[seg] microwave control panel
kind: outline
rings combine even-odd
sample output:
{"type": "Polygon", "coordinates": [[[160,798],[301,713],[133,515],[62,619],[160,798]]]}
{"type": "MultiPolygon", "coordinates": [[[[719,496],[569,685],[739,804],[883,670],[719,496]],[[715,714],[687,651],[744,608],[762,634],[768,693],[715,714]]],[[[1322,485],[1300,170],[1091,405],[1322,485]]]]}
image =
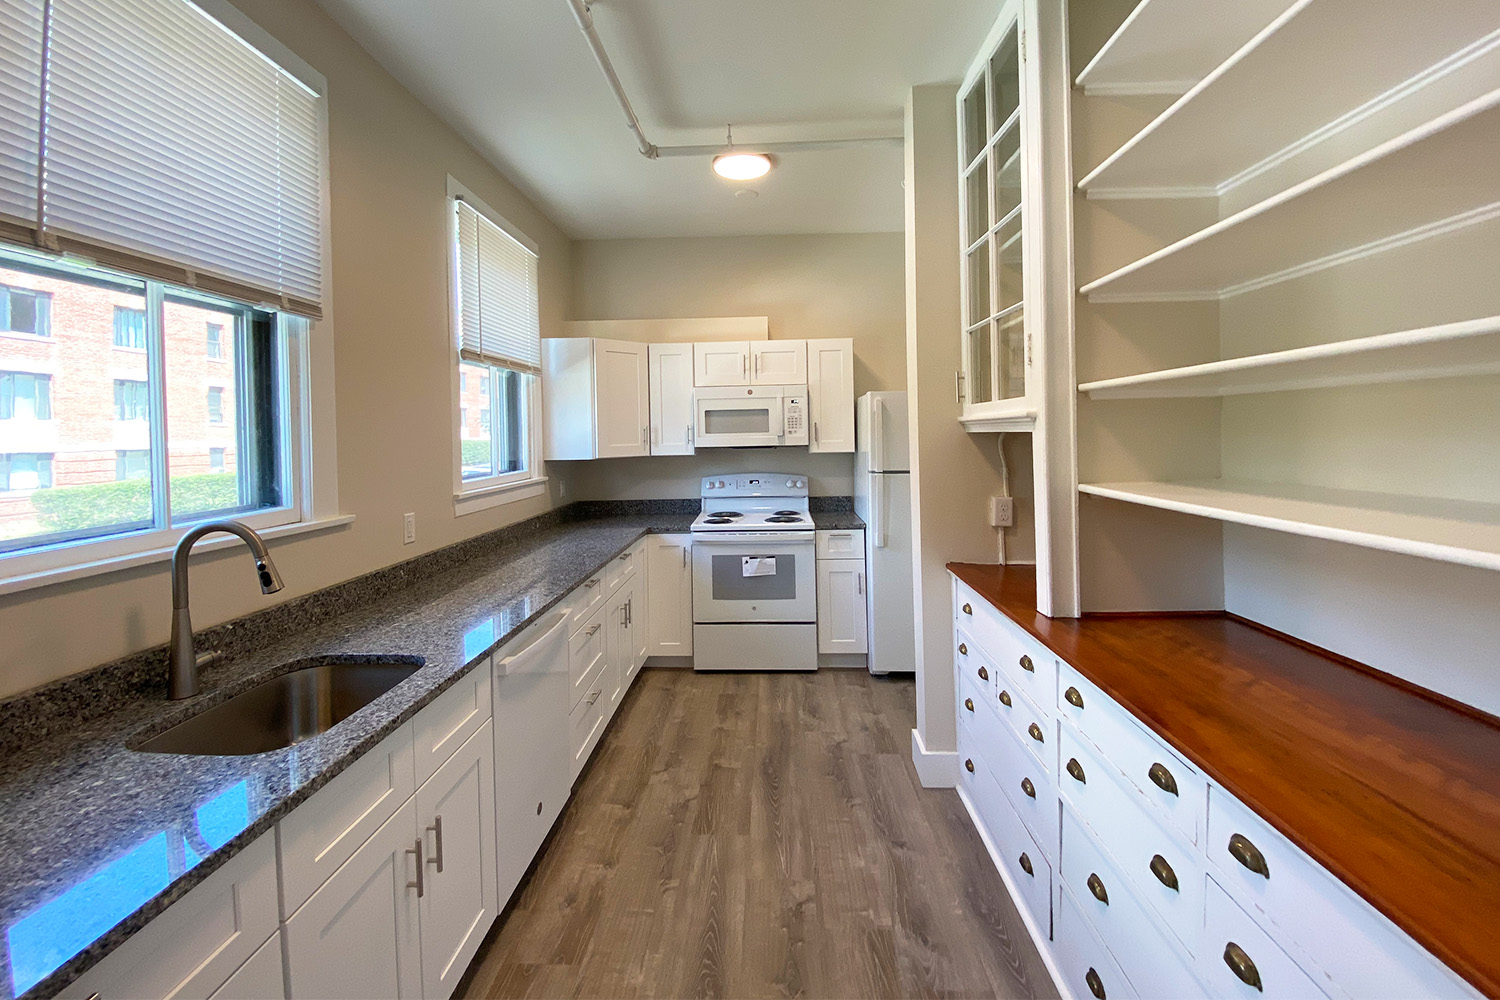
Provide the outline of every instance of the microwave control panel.
{"type": "Polygon", "coordinates": [[[787,397],[785,401],[784,419],[785,425],[785,432],[787,436],[797,436],[805,432],[805,400],[801,397],[787,397]]]}

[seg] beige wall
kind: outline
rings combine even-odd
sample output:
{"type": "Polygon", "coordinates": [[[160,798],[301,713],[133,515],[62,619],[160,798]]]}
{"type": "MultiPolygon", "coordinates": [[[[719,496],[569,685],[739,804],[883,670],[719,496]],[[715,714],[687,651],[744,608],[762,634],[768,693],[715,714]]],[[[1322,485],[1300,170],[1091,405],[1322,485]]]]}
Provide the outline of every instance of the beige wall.
{"type": "MultiPolygon", "coordinates": [[[[273,542],[272,550],[287,586],[278,599],[291,598],[543,511],[550,505],[545,497],[456,519],[451,505],[451,438],[445,182],[450,173],[536,241],[541,249],[541,311],[544,337],[557,330],[566,310],[570,247],[567,238],[502,176],[388,75],[310,0],[238,0],[242,11],[328,79],[332,205],[333,327],[320,326],[314,334],[334,339],[340,509],[357,517],[347,529],[273,542]],[[401,516],[408,510],[417,514],[418,542],[408,546],[401,543],[401,516]]],[[[0,597],[0,697],[167,640],[171,589],[164,563],[131,571],[0,597]]],[[[206,625],[265,607],[244,552],[229,550],[195,556],[192,593],[195,625],[206,625]]]]}
{"type": "MultiPolygon", "coordinates": [[[[584,241],[574,243],[570,320],[768,316],[771,339],[852,337],[855,351],[855,393],[906,387],[903,311],[903,248],[901,233],[584,241]]],[[[815,495],[848,495],[852,490],[852,455],[811,455],[803,448],[743,450],[709,449],[692,456],[568,463],[569,498],[695,497],[701,476],[720,472],[760,470],[808,474],[815,495]]]]}

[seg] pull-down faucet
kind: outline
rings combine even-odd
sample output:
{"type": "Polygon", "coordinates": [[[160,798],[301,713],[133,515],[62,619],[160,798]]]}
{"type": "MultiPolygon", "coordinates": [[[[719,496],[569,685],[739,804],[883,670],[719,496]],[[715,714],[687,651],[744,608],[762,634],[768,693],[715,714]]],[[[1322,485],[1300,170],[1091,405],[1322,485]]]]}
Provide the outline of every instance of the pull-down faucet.
{"type": "Polygon", "coordinates": [[[237,520],[217,520],[200,525],[185,534],[174,549],[172,560],[172,589],[173,603],[169,658],[169,698],[176,701],[190,697],[199,692],[198,666],[189,611],[188,558],[194,544],[205,535],[216,532],[230,533],[242,539],[252,551],[262,592],[269,595],[282,589],[282,582],[261,536],[251,528],[237,520]]]}

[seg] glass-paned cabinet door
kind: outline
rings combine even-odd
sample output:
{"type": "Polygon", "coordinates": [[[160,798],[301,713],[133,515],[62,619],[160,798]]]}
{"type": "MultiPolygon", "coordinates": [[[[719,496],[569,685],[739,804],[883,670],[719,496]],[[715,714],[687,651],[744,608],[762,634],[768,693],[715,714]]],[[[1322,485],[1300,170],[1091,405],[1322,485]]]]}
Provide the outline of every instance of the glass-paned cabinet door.
{"type": "Polygon", "coordinates": [[[1021,25],[1018,17],[1001,29],[996,46],[982,53],[959,95],[960,194],[962,202],[964,410],[966,417],[982,415],[974,411],[1004,411],[1006,401],[1022,400],[1027,396],[1028,350],[1025,323],[1025,236],[1023,160],[1025,145],[1022,119],[1021,25]]]}

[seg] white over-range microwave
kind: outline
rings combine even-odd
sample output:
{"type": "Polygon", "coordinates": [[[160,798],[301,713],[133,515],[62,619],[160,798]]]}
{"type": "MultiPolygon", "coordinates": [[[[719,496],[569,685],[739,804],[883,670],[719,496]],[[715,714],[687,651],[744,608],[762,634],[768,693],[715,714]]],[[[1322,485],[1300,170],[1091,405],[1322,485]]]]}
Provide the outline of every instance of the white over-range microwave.
{"type": "Polygon", "coordinates": [[[809,444],[806,385],[761,386],[700,387],[694,390],[695,422],[695,446],[700,447],[725,447],[804,446],[809,444]]]}

